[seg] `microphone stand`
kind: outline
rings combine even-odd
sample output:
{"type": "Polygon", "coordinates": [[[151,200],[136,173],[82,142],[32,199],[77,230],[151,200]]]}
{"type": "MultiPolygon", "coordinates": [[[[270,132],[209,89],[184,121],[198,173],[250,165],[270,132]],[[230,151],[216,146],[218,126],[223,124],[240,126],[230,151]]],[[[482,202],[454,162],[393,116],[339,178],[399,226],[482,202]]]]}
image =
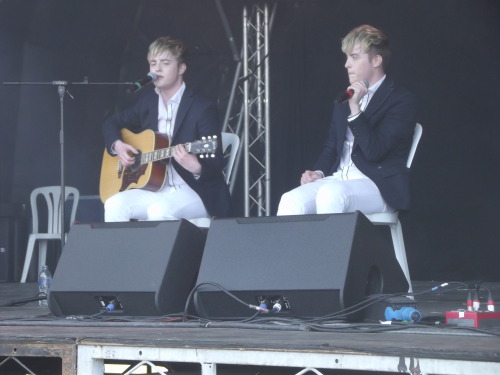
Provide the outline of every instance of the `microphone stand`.
{"type": "Polygon", "coordinates": [[[65,244],[65,199],[66,201],[65,192],[65,176],[64,139],[64,97],[66,93],[73,99],[74,98],[67,89],[67,85],[133,85],[132,82],[115,83],[107,82],[89,82],[86,76],[82,82],[55,81],[49,82],[4,82],[5,85],[46,85],[57,86],[57,90],[59,95],[60,109],[60,180],[60,197],[61,197],[59,210],[60,216],[61,250],[65,244]]]}

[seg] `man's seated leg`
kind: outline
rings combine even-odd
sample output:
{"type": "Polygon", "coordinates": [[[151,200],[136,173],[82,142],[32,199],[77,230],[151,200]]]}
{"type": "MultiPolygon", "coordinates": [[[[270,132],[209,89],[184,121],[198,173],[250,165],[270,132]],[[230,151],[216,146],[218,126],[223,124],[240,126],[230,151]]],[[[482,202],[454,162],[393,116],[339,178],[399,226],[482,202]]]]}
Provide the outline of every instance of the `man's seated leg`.
{"type": "Polygon", "coordinates": [[[324,179],[320,179],[300,186],[282,195],[279,205],[277,213],[278,216],[285,215],[293,215],[316,214],[316,196],[320,188],[324,183],[324,179]]]}
{"type": "Polygon", "coordinates": [[[181,218],[188,219],[203,217],[210,217],[201,199],[196,192],[187,185],[180,185],[182,186],[166,187],[160,192],[157,200],[151,203],[147,209],[147,220],[176,220],[181,218]]]}
{"type": "Polygon", "coordinates": [[[365,214],[390,211],[387,206],[374,182],[369,179],[339,180],[332,178],[325,178],[330,181],[322,185],[316,197],[317,214],[354,212],[358,210],[365,214]]]}
{"type": "Polygon", "coordinates": [[[107,199],[104,206],[105,210],[105,222],[125,222],[131,219],[143,220],[147,219],[147,208],[155,199],[156,193],[145,190],[137,189],[131,189],[116,194],[107,199]]]}

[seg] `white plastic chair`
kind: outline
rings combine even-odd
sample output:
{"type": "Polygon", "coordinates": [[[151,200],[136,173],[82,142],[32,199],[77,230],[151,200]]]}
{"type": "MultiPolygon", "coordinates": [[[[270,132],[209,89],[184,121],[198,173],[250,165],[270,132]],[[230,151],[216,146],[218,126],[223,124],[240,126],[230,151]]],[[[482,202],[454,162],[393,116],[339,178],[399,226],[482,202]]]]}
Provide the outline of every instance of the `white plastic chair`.
{"type": "MultiPolygon", "coordinates": [[[[389,225],[396,257],[409,284],[409,293],[413,292],[407,259],[401,223],[398,216],[398,211],[390,213],[377,213],[366,215],[366,216],[374,225],[389,225]]],[[[422,134],[422,126],[418,122],[415,127],[412,144],[407,161],[407,167],[410,168],[419,142],[422,134]]]]}
{"type": "MultiPolygon", "coordinates": [[[[224,177],[227,184],[229,185],[232,175],[232,171],[239,147],[240,143],[240,139],[236,134],[232,133],[222,132],[222,144],[223,154],[225,155],[225,159],[227,159],[226,164],[223,170],[224,177]]],[[[204,217],[200,218],[189,219],[189,221],[201,228],[209,228],[211,221],[211,217],[204,217]]]]}
{"type": "MultiPolygon", "coordinates": [[[[39,250],[38,273],[40,273],[42,266],[45,265],[46,260],[47,244],[49,240],[61,240],[61,223],[60,218],[61,190],[61,186],[48,186],[37,188],[33,190],[30,197],[30,201],[32,213],[32,232],[29,236],[24,265],[20,283],[25,283],[31,262],[35,246],[37,240],[39,243],[39,250]],[[47,232],[40,232],[40,228],[38,212],[38,196],[43,196],[47,205],[47,232]]],[[[74,223],[79,199],[79,191],[73,187],[65,187],[65,201],[70,195],[74,196],[70,214],[70,225],[74,223]]],[[[69,232],[69,228],[65,228],[65,232],[69,232]]]]}
{"type": "Polygon", "coordinates": [[[223,152],[227,161],[225,167],[223,171],[225,178],[226,183],[229,185],[232,175],[232,171],[237,154],[239,147],[240,143],[240,139],[236,134],[232,133],[222,132],[222,142],[223,152]],[[228,155],[227,152],[229,147],[231,147],[228,155]]]}

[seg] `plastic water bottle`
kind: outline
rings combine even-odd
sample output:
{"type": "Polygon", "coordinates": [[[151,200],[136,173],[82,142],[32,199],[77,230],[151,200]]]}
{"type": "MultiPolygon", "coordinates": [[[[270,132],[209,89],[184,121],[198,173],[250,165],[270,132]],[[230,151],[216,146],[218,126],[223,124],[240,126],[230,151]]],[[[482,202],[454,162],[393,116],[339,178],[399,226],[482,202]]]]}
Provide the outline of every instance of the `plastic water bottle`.
{"type": "MultiPolygon", "coordinates": [[[[49,292],[52,280],[52,275],[47,265],[44,265],[39,275],[38,282],[39,292],[41,297],[44,293],[47,297],[49,292]]],[[[39,300],[39,305],[42,306],[48,306],[48,302],[47,299],[42,299],[44,300],[39,300]]]]}

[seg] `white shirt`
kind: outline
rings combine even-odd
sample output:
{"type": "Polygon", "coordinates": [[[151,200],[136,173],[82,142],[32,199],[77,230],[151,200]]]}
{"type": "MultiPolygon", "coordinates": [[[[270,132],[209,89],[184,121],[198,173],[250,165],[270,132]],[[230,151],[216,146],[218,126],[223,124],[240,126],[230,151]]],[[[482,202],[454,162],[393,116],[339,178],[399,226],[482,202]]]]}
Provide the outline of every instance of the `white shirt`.
{"type": "Polygon", "coordinates": [[[161,97],[158,88],[154,88],[159,97],[158,104],[158,131],[164,134],[167,134],[170,139],[173,135],[174,125],[181,99],[186,87],[184,82],[179,89],[172,97],[168,102],[166,107],[161,97]]]}
{"type": "MultiPolygon", "coordinates": [[[[173,133],[176,118],[181,99],[186,87],[184,81],[182,85],[179,89],[168,102],[166,106],[161,97],[157,88],[154,89],[158,95],[158,132],[165,134],[170,138],[168,139],[171,140],[173,133]]],[[[187,184],[185,182],[169,162],[167,168],[167,180],[165,186],[174,186],[187,184]]]]}
{"type": "MultiPolygon", "coordinates": [[[[347,127],[340,164],[335,174],[339,173],[341,178],[346,180],[369,178],[361,172],[352,161],[351,156],[354,140],[354,136],[350,128],[347,127]]],[[[386,77],[385,74],[379,81],[369,88],[366,94],[362,98],[360,102],[360,107],[362,113],[365,110],[369,103],[369,102],[386,77]]],[[[357,118],[359,114],[356,115],[347,119],[350,122],[357,118]]]]}

